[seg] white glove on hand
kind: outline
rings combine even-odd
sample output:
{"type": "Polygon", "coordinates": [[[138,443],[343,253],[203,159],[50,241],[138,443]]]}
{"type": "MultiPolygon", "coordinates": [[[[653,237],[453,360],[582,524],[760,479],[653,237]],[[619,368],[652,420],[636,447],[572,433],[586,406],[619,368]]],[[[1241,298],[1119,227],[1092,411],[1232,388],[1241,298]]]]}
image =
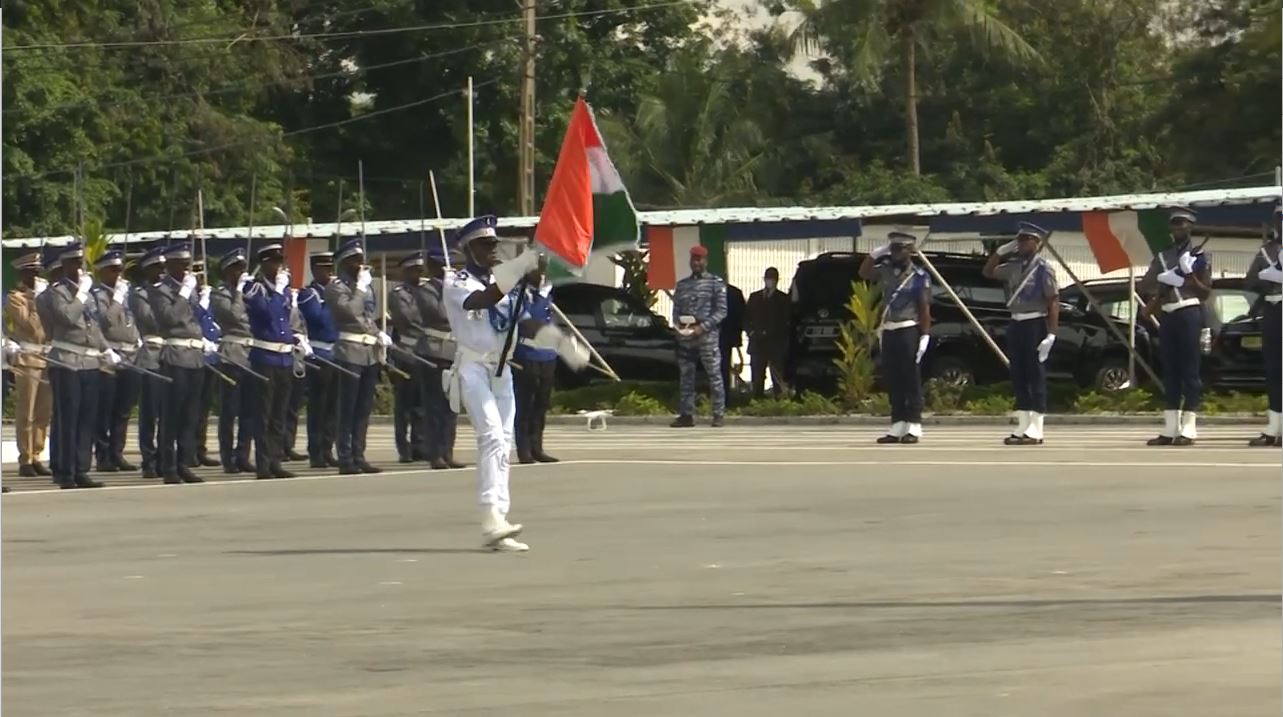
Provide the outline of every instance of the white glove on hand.
{"type": "Polygon", "coordinates": [[[1182,287],[1185,282],[1185,278],[1177,274],[1175,270],[1169,270],[1158,274],[1156,278],[1158,282],[1177,288],[1182,287]]]}
{"type": "Polygon", "coordinates": [[[108,349],[103,355],[109,366],[115,366],[121,363],[122,359],[120,355],[113,349],[108,349]]]}
{"type": "Polygon", "coordinates": [[[1283,269],[1270,263],[1266,268],[1259,271],[1257,276],[1262,280],[1283,284],[1283,269]]]}
{"type": "Polygon", "coordinates": [[[538,330],[532,340],[533,344],[540,348],[555,350],[560,358],[573,370],[579,371],[586,367],[590,359],[590,351],[572,336],[564,333],[554,326],[550,325],[545,325],[538,330]]]}
{"type": "Polygon", "coordinates": [[[1004,244],[998,248],[996,253],[1001,256],[1016,252],[1018,247],[1018,240],[1013,240],[1004,244]]]}
{"type": "Polygon", "coordinates": [[[357,289],[363,292],[366,292],[372,284],[372,275],[369,269],[365,267],[362,267],[358,274],[357,281],[357,289]]]}
{"type": "Polygon", "coordinates": [[[49,287],[49,282],[45,279],[41,277],[37,277],[34,282],[33,290],[35,295],[38,296],[49,287]]]}
{"type": "Polygon", "coordinates": [[[537,267],[539,263],[539,253],[531,249],[528,249],[515,258],[500,264],[493,269],[493,274],[495,283],[503,293],[507,294],[518,284],[523,277],[537,267]]]}
{"type": "Polygon", "coordinates": [[[389,335],[384,332],[380,331],[377,336],[380,344],[384,347],[389,347],[392,345],[392,341],[389,335]]]}
{"type": "Polygon", "coordinates": [[[870,256],[875,262],[880,259],[890,254],[891,248],[889,244],[876,247],[870,254],[870,256]]]}
{"type": "Polygon", "coordinates": [[[179,293],[182,298],[189,299],[197,286],[197,282],[194,274],[188,273],[183,279],[179,293]]]}
{"type": "Polygon", "coordinates": [[[1057,337],[1053,334],[1048,334],[1038,345],[1039,363],[1045,363],[1049,357],[1052,347],[1057,337]]]}
{"type": "Polygon", "coordinates": [[[275,288],[278,293],[283,293],[286,288],[290,285],[290,276],[287,270],[281,269],[277,274],[275,280],[275,288]]]}
{"type": "Polygon", "coordinates": [[[240,275],[236,281],[236,285],[242,293],[245,289],[253,280],[249,273],[245,272],[240,275]]]}
{"type": "Polygon", "coordinates": [[[208,310],[210,303],[210,295],[211,291],[209,286],[203,286],[200,290],[198,302],[202,308],[208,310]]]}
{"type": "Polygon", "coordinates": [[[118,279],[113,292],[113,300],[118,304],[124,304],[129,290],[129,283],[122,279],[118,279]]]}
{"type": "Polygon", "coordinates": [[[1187,251],[1180,256],[1178,260],[1178,265],[1181,271],[1186,274],[1193,273],[1196,258],[1192,253],[1187,251]]]}
{"type": "Polygon", "coordinates": [[[21,347],[15,342],[11,340],[5,339],[3,345],[3,353],[6,359],[11,362],[21,351],[21,347]]]}
{"type": "Polygon", "coordinates": [[[218,344],[207,339],[203,339],[203,353],[206,355],[215,355],[218,351],[218,344]]]}
{"type": "Polygon", "coordinates": [[[82,303],[86,303],[89,297],[89,292],[93,285],[93,280],[88,274],[82,273],[77,284],[77,288],[76,299],[82,303]]]}
{"type": "Polygon", "coordinates": [[[310,343],[307,336],[300,334],[294,334],[297,346],[305,358],[310,357],[314,355],[314,350],[310,343]]]}
{"type": "Polygon", "coordinates": [[[930,340],[930,334],[923,334],[919,339],[917,352],[916,354],[915,363],[920,364],[928,348],[930,340]]]}

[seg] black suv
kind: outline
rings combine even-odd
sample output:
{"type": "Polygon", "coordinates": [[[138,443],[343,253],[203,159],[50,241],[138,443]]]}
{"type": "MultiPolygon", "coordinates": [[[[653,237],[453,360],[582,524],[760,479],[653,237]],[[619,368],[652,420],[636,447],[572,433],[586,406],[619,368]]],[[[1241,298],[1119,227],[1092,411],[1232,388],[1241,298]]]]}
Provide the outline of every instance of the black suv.
{"type": "MultiPolygon", "coordinates": [[[[827,253],[799,263],[790,292],[793,303],[794,337],[789,370],[799,387],[827,390],[835,386],[838,325],[847,318],[846,306],[852,281],[859,281],[858,268],[865,255],[856,253],[827,253]]],[[[1007,380],[1008,372],[943,288],[933,280],[932,311],[932,345],[923,361],[923,378],[937,378],[954,384],[983,383],[1007,380]]],[[[1078,307],[1062,303],[1059,331],[1047,365],[1049,377],[1107,389],[1118,380],[1117,369],[1122,368],[1122,380],[1126,381],[1126,351],[1099,321],[1093,321],[1078,307]]],[[[932,262],[999,347],[1005,347],[1005,332],[1010,319],[1002,282],[983,277],[984,256],[927,253],[932,262]]]]}
{"type": "MultiPolygon", "coordinates": [[[[665,319],[651,311],[639,300],[622,289],[592,284],[574,283],[554,287],[551,299],[623,380],[653,380],[676,381],[679,373],[676,357],[676,337],[665,319]]],[[[571,372],[559,361],[557,385],[562,388],[579,386],[602,376],[590,368],[580,373],[571,372]]]]}

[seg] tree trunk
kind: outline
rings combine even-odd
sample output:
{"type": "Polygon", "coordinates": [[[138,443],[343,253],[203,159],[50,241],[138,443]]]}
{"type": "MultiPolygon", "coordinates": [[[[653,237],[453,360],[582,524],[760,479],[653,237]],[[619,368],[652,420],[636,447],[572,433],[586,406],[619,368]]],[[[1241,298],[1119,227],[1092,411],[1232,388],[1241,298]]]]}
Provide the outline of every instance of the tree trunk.
{"type": "Polygon", "coordinates": [[[905,118],[910,170],[916,176],[920,176],[920,157],[917,106],[916,79],[916,47],[913,27],[908,27],[903,34],[903,67],[905,86],[905,118]]]}

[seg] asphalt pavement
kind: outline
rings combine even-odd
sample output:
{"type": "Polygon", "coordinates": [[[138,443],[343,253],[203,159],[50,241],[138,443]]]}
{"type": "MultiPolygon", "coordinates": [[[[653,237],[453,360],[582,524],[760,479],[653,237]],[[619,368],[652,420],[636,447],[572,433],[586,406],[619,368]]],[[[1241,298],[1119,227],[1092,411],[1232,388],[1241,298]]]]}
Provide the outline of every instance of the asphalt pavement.
{"type": "Polygon", "coordinates": [[[209,484],[170,486],[116,473],[102,490],[57,491],[44,480],[4,478],[17,491],[3,496],[3,713],[6,717],[211,715],[389,717],[395,715],[721,716],[836,715],[1245,716],[1280,714],[1280,451],[1243,447],[1251,428],[1209,427],[1194,448],[1146,448],[1152,427],[1062,427],[1050,432],[1045,447],[1005,448],[1002,427],[931,428],[920,446],[875,446],[875,429],[834,426],[697,428],[621,427],[590,433],[581,426],[555,427],[547,442],[561,464],[513,467],[513,520],[525,524],[526,555],[481,552],[472,471],[430,471],[394,462],[388,426],[378,426],[369,456],[389,472],[353,478],[315,470],[293,480],[254,481],[203,468],[209,484]]]}

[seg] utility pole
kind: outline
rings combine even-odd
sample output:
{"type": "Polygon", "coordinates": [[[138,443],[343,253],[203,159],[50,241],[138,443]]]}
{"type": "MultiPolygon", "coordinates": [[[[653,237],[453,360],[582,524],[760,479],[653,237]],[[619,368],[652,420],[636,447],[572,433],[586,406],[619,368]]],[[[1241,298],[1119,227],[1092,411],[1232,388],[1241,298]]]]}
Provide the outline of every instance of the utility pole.
{"type": "Polygon", "coordinates": [[[519,165],[519,187],[518,192],[519,208],[523,216],[533,216],[535,203],[534,188],[534,163],[535,157],[534,134],[535,97],[536,4],[536,0],[524,0],[525,40],[523,71],[520,96],[519,165]]]}

